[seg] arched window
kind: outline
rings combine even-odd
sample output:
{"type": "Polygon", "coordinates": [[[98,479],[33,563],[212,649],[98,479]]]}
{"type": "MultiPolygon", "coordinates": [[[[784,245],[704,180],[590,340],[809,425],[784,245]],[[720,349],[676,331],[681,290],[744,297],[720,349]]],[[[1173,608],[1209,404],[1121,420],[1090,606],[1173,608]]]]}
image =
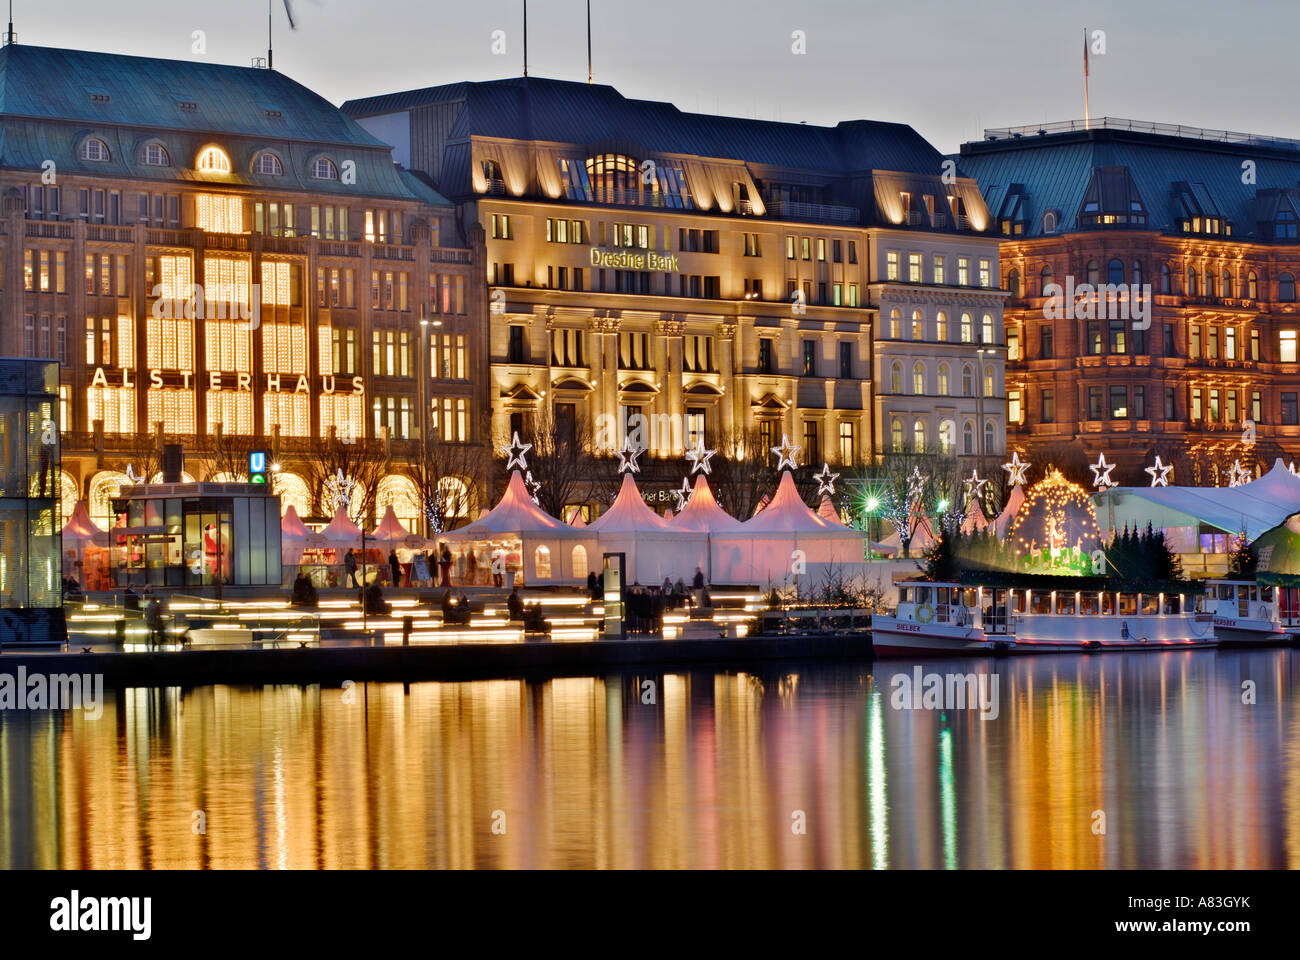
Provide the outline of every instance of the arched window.
{"type": "Polygon", "coordinates": [[[938,367],[938,376],[937,390],[938,394],[942,396],[949,395],[950,387],[950,370],[949,365],[945,362],[941,362],[938,367]]]}
{"type": "Polygon", "coordinates": [[[204,173],[230,173],[230,164],[228,156],[219,147],[206,147],[198,156],[197,169],[204,173]]]}
{"type": "Polygon", "coordinates": [[[1135,260],[1132,266],[1132,283],[1135,285],[1141,285],[1143,276],[1143,269],[1141,261],[1135,260]]]}
{"type": "Polygon", "coordinates": [[[986,365],[984,369],[983,388],[984,397],[992,397],[994,393],[995,377],[993,365],[986,365]]]}
{"type": "Polygon", "coordinates": [[[452,476],[444,476],[438,480],[437,488],[442,495],[442,509],[443,517],[448,520],[463,519],[468,518],[471,514],[472,504],[470,494],[470,490],[463,478],[452,476]]]}
{"type": "Polygon", "coordinates": [[[913,371],[912,390],[913,394],[918,395],[925,395],[925,370],[923,362],[917,361],[914,365],[913,371]]]}
{"type": "Polygon", "coordinates": [[[418,487],[409,477],[396,474],[391,474],[382,478],[377,485],[375,510],[377,519],[381,519],[390,505],[403,526],[412,531],[419,525],[421,511],[420,507],[421,499],[418,487]]]}
{"type": "Polygon", "coordinates": [[[1044,213],[1042,219],[1042,232],[1045,234],[1055,234],[1058,227],[1059,218],[1056,211],[1050,210],[1044,213]]]}
{"type": "Polygon", "coordinates": [[[1171,271],[1169,265],[1166,263],[1161,265],[1161,279],[1160,284],[1161,294],[1172,294],[1172,288],[1171,271]]]}
{"type": "Polygon", "coordinates": [[[1187,289],[1186,294],[1189,298],[1197,296],[1197,271],[1193,268],[1189,268],[1187,276],[1187,289]]]}
{"type": "Polygon", "coordinates": [[[963,454],[968,456],[974,454],[974,427],[972,421],[966,421],[963,426],[963,436],[962,440],[963,454]]]}
{"type": "Polygon", "coordinates": [[[919,341],[924,339],[924,326],[923,315],[920,310],[915,310],[912,315],[911,332],[911,339],[919,341]]]}
{"type": "Polygon", "coordinates": [[[1107,282],[1110,284],[1122,284],[1125,282],[1124,275],[1124,269],[1122,261],[1117,258],[1110,260],[1108,267],[1108,275],[1107,282]]]}
{"type": "Polygon", "coordinates": [[[1099,283],[1099,263],[1095,260],[1089,260],[1086,266],[1086,276],[1088,284],[1095,286],[1099,283]]]}
{"type": "Polygon", "coordinates": [[[901,420],[895,418],[892,422],[891,430],[892,450],[896,453],[901,453],[903,450],[903,426],[901,420]]]}
{"type": "Polygon", "coordinates": [[[1054,273],[1050,264],[1046,264],[1042,268],[1040,275],[1040,296],[1047,296],[1047,287],[1053,283],[1054,273]]]}
{"type": "Polygon", "coordinates": [[[1007,287],[1012,297],[1017,298],[1020,296],[1020,273],[1018,269],[1013,268],[1008,272],[1007,279],[1007,287]]]}
{"type": "Polygon", "coordinates": [[[1233,282],[1229,269],[1223,268],[1221,280],[1221,296],[1225,298],[1233,298],[1233,282]]]}
{"type": "Polygon", "coordinates": [[[1282,273],[1279,277],[1279,300],[1285,302],[1291,302],[1296,299],[1295,288],[1295,280],[1293,275],[1289,273],[1282,273]]]}
{"type": "Polygon", "coordinates": [[[170,166],[170,158],[165,148],[160,143],[150,143],[145,146],[141,156],[141,163],[145,165],[156,166],[170,166]]]}
{"type": "Polygon", "coordinates": [[[283,167],[280,158],[275,154],[269,151],[263,151],[258,156],[255,165],[255,172],[260,175],[283,176],[283,167]]]}
{"type": "Polygon", "coordinates": [[[1215,278],[1211,269],[1207,267],[1204,277],[1204,295],[1209,298],[1213,298],[1216,294],[1215,289],[1215,278]]]}
{"type": "Polygon", "coordinates": [[[974,342],[973,324],[972,316],[968,313],[962,313],[960,322],[961,326],[960,334],[961,342],[966,343],[970,343],[974,342]]]}
{"type": "Polygon", "coordinates": [[[892,339],[901,339],[901,311],[897,308],[893,308],[890,313],[889,337],[892,339]]]}
{"type": "MultiPolygon", "coordinates": [[[[637,203],[639,198],[640,179],[639,164],[634,158],[619,154],[602,154],[586,159],[586,169],[596,203],[637,203]]],[[[651,179],[656,186],[657,180],[651,179]]]]}
{"type": "Polygon", "coordinates": [[[890,381],[891,393],[897,395],[902,393],[902,367],[900,362],[896,361],[891,365],[891,379],[890,381]]]}
{"type": "Polygon", "coordinates": [[[984,452],[987,456],[998,452],[995,446],[995,429],[993,421],[986,421],[984,429],[984,452]]]}
{"type": "Polygon", "coordinates": [[[311,170],[311,178],[321,180],[339,180],[338,169],[332,160],[327,157],[319,157],[312,163],[311,170]]]}
{"type": "Polygon", "coordinates": [[[111,158],[107,145],[103,140],[91,137],[87,139],[83,144],[81,152],[81,159],[94,162],[108,162],[111,158]]]}
{"type": "Polygon", "coordinates": [[[551,566],[551,559],[549,547],[543,544],[536,547],[534,554],[534,563],[537,579],[550,579],[552,575],[551,566]]]}
{"type": "Polygon", "coordinates": [[[580,581],[585,580],[589,572],[588,565],[587,552],[585,546],[580,544],[573,547],[571,554],[571,575],[574,580],[580,581]]]}
{"type": "Polygon", "coordinates": [[[913,432],[913,448],[916,453],[923,453],[926,449],[926,429],[924,421],[918,418],[914,421],[913,432]]]}
{"type": "Polygon", "coordinates": [[[992,315],[984,314],[982,318],[982,342],[986,344],[990,344],[994,343],[994,327],[992,315]]]}
{"type": "Polygon", "coordinates": [[[949,336],[947,316],[945,312],[939,311],[936,316],[936,339],[942,342],[947,341],[949,336]]]}
{"type": "Polygon", "coordinates": [[[963,366],[962,377],[962,395],[966,397],[970,397],[974,395],[973,375],[974,376],[972,367],[968,364],[963,366]]]}
{"type": "Polygon", "coordinates": [[[280,496],[282,513],[292,505],[300,518],[312,515],[312,498],[310,489],[304,479],[295,473],[283,472],[274,474],[274,493],[280,496]]]}
{"type": "Polygon", "coordinates": [[[1247,298],[1253,300],[1258,299],[1258,281],[1257,274],[1253,271],[1248,273],[1247,282],[1247,298]]]}
{"type": "Polygon", "coordinates": [[[940,423],[938,436],[939,440],[939,452],[944,455],[952,455],[955,443],[955,423],[950,419],[945,419],[940,423]]]}

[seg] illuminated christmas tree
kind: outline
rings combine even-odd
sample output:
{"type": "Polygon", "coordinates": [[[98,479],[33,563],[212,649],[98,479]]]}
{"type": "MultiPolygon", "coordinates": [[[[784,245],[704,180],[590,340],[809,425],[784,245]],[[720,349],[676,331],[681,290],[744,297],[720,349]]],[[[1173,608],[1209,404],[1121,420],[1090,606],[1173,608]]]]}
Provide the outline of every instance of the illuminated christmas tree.
{"type": "Polygon", "coordinates": [[[1008,541],[1017,560],[1026,571],[1036,573],[1086,574],[1092,572],[1092,552],[1100,547],[1100,535],[1092,499],[1082,487],[1069,481],[1056,468],[1049,468],[1046,477],[1030,488],[1008,531],[1008,541]]]}

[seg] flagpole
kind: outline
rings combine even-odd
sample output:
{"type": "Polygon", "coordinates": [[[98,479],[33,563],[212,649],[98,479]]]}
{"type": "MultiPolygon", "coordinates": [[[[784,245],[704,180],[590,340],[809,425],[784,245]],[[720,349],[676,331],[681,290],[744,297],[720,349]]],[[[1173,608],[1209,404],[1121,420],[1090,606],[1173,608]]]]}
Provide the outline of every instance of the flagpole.
{"type": "Polygon", "coordinates": [[[1090,129],[1089,81],[1088,42],[1088,33],[1086,27],[1084,30],[1084,83],[1085,105],[1085,129],[1090,129]]]}

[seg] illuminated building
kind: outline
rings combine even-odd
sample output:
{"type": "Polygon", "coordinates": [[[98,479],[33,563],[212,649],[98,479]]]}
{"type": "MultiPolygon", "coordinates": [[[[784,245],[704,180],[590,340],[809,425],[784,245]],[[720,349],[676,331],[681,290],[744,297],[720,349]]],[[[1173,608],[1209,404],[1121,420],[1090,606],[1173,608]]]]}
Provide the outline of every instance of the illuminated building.
{"type": "Polygon", "coordinates": [[[802,447],[802,463],[859,464],[892,445],[972,455],[1003,450],[1002,319],[996,239],[975,183],[945,167],[943,156],[906,125],[854,120],[829,127],[688,114],[667,103],[628,99],[609,86],[525,78],[442,86],[348,102],[345,110],[458,205],[463,223],[482,230],[486,247],[493,431],[503,441],[542,411],[559,432],[587,423],[599,452],[612,452],[640,427],[651,476],[677,486],[676,466],[664,463],[698,444],[767,457],[785,434],[802,447]]]}
{"type": "MultiPolygon", "coordinates": [[[[394,165],[390,150],[313,92],[271,70],[14,45],[0,51],[3,139],[0,236],[0,354],[59,359],[65,515],[76,498],[89,497],[92,518],[105,524],[109,499],[156,432],[187,445],[186,473],[198,480],[229,480],[204,453],[214,432],[262,438],[284,466],[276,490],[303,514],[314,513],[301,472],[315,445],[328,435],[388,439],[397,469],[425,429],[419,373],[428,372],[429,435],[444,441],[482,443],[475,418],[454,415],[486,404],[486,387],[474,377],[484,318],[472,249],[459,243],[454,208],[421,179],[394,165]]],[[[400,496],[405,477],[393,476],[389,493],[400,496]]]]}
{"type": "Polygon", "coordinates": [[[1032,457],[1068,447],[1080,448],[1090,461],[1102,454],[1119,465],[1115,482],[1147,484],[1142,470],[1158,455],[1174,466],[1174,484],[1225,485],[1232,462],[1268,467],[1279,455],[1287,462],[1300,454],[1300,316],[1295,284],[1300,271],[1300,142],[1219,131],[1106,119],[987,131],[984,140],[961,147],[960,170],[978,179],[1001,238],[1002,277],[1007,299],[1009,441],[1032,457]]]}

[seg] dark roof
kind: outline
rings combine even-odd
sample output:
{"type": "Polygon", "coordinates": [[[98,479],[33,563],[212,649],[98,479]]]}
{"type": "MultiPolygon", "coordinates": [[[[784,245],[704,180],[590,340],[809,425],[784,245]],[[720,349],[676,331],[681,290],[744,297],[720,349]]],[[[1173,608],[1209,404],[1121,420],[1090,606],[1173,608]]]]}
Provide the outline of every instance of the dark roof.
{"type": "Polygon", "coordinates": [[[196,180],[193,159],[208,142],[218,142],[232,157],[230,184],[424,200],[429,203],[447,204],[430,186],[401,175],[392,162],[391,149],[322,97],[283,74],[269,70],[196,61],[172,60],[14,44],[0,48],[0,167],[40,170],[45,160],[53,160],[60,171],[101,171],[109,175],[151,180],[196,180]],[[314,158],[327,154],[338,166],[351,159],[356,165],[356,184],[311,179],[308,172],[314,158]],[[92,134],[108,144],[111,160],[93,166],[79,158],[79,144],[92,134]],[[275,152],[285,168],[282,177],[263,176],[253,172],[253,160],[263,149],[275,152]],[[172,167],[141,165],[140,151],[152,138],[164,145],[172,159],[172,167]]]}
{"type": "Polygon", "coordinates": [[[610,86],[532,77],[481,82],[462,82],[349,101],[341,109],[353,117],[374,117],[436,104],[462,104],[447,140],[474,137],[584,144],[621,141],[635,146],[643,153],[677,154],[739,161],[842,175],[873,170],[901,171],[940,175],[944,157],[909,125],[866,120],[844,121],[833,127],[686,113],[670,103],[627,98],[610,86]]]}
{"type": "MultiPolygon", "coordinates": [[[[1098,169],[1123,168],[1147,211],[1147,229],[1174,231],[1191,206],[1214,212],[1232,222],[1233,238],[1249,238],[1257,235],[1258,196],[1273,190],[1294,190],[1300,181],[1300,150],[1284,141],[1259,138],[1254,142],[1225,142],[1194,135],[1179,136],[1103,127],[964,143],[958,158],[962,174],[977,178],[990,211],[1000,211],[1009,195],[1023,193],[1028,214],[1024,237],[1042,237],[1042,215],[1050,209],[1059,213],[1058,234],[1078,230],[1078,215],[1098,169]],[[1254,183],[1243,183],[1243,162],[1254,163],[1254,183]]],[[[1121,179],[1109,169],[1097,180],[1117,184],[1121,179]]]]}

